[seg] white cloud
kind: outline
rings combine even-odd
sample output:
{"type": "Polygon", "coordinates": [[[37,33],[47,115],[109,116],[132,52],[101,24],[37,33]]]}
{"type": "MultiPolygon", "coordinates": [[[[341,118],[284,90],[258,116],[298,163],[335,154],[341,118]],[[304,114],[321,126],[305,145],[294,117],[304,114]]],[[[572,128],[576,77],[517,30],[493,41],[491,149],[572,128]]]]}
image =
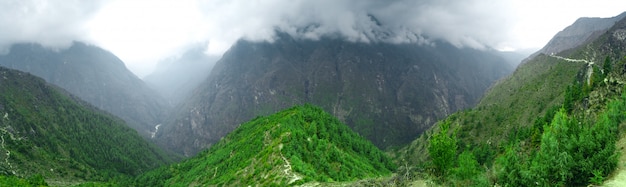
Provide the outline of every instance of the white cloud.
{"type": "Polygon", "coordinates": [[[400,0],[379,1],[375,0],[145,0],[83,1],[79,0],[3,0],[0,4],[0,50],[15,42],[39,42],[49,47],[65,47],[73,40],[85,40],[111,51],[120,57],[130,69],[141,76],[148,74],[160,59],[178,54],[193,44],[208,42],[207,52],[212,55],[220,55],[240,38],[257,41],[271,41],[275,39],[276,29],[294,36],[311,39],[318,39],[324,36],[338,36],[350,41],[365,42],[379,41],[428,43],[433,40],[444,40],[461,47],[509,49],[538,48],[545,44],[554,34],[582,16],[598,16],[607,17],[620,14],[626,2],[610,0],[587,1],[579,0],[557,0],[551,1],[529,0],[400,0]],[[370,15],[376,16],[378,23],[371,19],[370,15]]]}
{"type": "Polygon", "coordinates": [[[6,52],[7,49],[11,44],[19,42],[37,42],[49,47],[55,48],[62,47],[68,47],[73,40],[78,40],[85,39],[83,33],[89,32],[85,26],[86,22],[93,16],[93,12],[101,5],[101,1],[59,0],[32,0],[28,1],[18,0],[2,0],[0,4],[0,51],[6,52]]]}

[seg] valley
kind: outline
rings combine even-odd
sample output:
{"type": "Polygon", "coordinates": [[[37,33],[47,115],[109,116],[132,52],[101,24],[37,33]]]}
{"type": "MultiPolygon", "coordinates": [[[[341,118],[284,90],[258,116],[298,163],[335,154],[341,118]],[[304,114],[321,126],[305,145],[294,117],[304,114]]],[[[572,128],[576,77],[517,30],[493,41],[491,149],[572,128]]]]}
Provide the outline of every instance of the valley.
{"type": "MultiPolygon", "coordinates": [[[[175,16],[166,10],[217,6],[225,9],[208,9],[171,18],[182,24],[174,26],[169,19],[162,19],[142,33],[147,37],[126,38],[143,22],[132,22],[139,17],[128,17],[127,29],[108,40],[126,39],[121,43],[109,43],[99,38],[116,30],[101,14],[120,8],[121,4],[104,5],[73,1],[63,8],[53,3],[0,3],[4,6],[18,8],[5,15],[48,14],[51,20],[94,19],[98,22],[75,22],[31,25],[48,28],[44,33],[37,27],[30,33],[25,25],[42,20],[26,18],[23,26],[0,18],[0,26],[13,25],[24,36],[0,32],[0,186],[398,186],[621,186],[626,183],[626,111],[626,13],[604,18],[582,17],[555,34],[544,46],[526,49],[512,45],[512,33],[500,33],[499,27],[520,28],[502,24],[514,20],[505,12],[486,12],[485,5],[473,1],[466,4],[480,6],[478,13],[462,4],[441,5],[425,1],[416,4],[408,1],[347,3],[301,2],[284,3],[268,9],[256,1],[245,11],[236,11],[248,4],[235,0],[231,2],[189,2],[165,5],[159,14],[175,16]],[[174,37],[161,33],[170,29],[183,32],[174,37]],[[144,50],[132,44],[138,41],[148,43],[144,50]],[[61,19],[54,16],[68,13],[76,13],[61,19]],[[280,5],[294,10],[285,12],[280,5]]],[[[140,3],[128,9],[135,11],[140,3]]],[[[494,7],[509,7],[494,3],[494,7]]]]}

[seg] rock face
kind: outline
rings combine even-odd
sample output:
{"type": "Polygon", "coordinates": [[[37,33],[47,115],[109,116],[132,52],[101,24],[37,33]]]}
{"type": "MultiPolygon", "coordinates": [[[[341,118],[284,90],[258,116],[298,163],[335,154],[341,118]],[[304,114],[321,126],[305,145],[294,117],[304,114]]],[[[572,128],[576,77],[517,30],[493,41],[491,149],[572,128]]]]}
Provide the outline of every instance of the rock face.
{"type": "Polygon", "coordinates": [[[8,54],[0,56],[0,65],[6,67],[31,73],[68,91],[95,106],[111,113],[125,120],[129,126],[135,129],[145,137],[149,136],[155,125],[161,123],[162,117],[169,108],[155,92],[148,88],[146,84],[127,69],[121,60],[111,53],[95,46],[90,46],[76,41],[70,48],[58,51],[47,49],[38,44],[16,44],[11,47],[8,54]]]}
{"type": "Polygon", "coordinates": [[[266,115],[297,104],[310,103],[320,106],[381,148],[398,145],[409,142],[439,119],[459,110],[473,106],[485,90],[497,79],[511,72],[513,68],[493,52],[457,48],[445,43],[437,43],[433,46],[421,46],[416,44],[356,43],[327,38],[317,41],[299,40],[282,33],[274,43],[259,43],[240,41],[231,48],[215,66],[207,79],[180,108],[174,118],[156,135],[160,144],[185,155],[192,155],[216,142],[243,122],[251,119],[258,115],[266,115]]]}
{"type": "Polygon", "coordinates": [[[542,53],[549,55],[558,53],[566,50],[571,49],[594,40],[597,38],[609,29],[618,21],[625,17],[626,17],[626,12],[617,16],[609,18],[587,18],[585,17],[577,19],[574,23],[558,33],[540,50],[531,57],[535,56],[542,53]]]}

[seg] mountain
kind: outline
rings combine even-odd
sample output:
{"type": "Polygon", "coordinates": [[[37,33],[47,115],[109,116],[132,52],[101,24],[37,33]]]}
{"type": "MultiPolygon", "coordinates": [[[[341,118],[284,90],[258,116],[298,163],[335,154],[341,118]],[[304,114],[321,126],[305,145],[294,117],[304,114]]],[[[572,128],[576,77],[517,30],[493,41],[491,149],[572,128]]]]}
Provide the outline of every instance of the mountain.
{"type": "MultiPolygon", "coordinates": [[[[618,168],[622,173],[625,157],[618,156],[624,147],[622,142],[626,140],[623,134],[626,105],[626,93],[624,89],[626,81],[626,18],[622,18],[601,33],[590,32],[598,36],[573,48],[549,55],[541,53],[522,64],[509,76],[499,81],[487,92],[475,108],[456,113],[443,120],[410,144],[394,152],[393,156],[396,162],[425,167],[436,160],[431,150],[436,151],[433,145],[438,146],[444,137],[449,137],[448,142],[457,142],[453,154],[464,153],[474,158],[476,163],[487,170],[477,169],[475,175],[466,180],[451,180],[445,185],[453,185],[457,182],[467,185],[478,181],[473,179],[482,178],[492,184],[497,183],[504,186],[549,186],[553,185],[572,186],[601,185],[618,168]],[[455,133],[440,133],[447,131],[448,126],[455,133]]],[[[438,167],[448,172],[439,172],[436,176],[452,179],[457,169],[438,167]]],[[[459,159],[458,167],[461,168],[461,154],[449,157],[459,159]]]]}
{"type": "Polygon", "coordinates": [[[390,159],[381,151],[368,141],[343,124],[337,119],[320,108],[309,105],[293,107],[265,117],[258,117],[243,124],[209,149],[185,161],[149,172],[139,177],[135,182],[137,186],[204,186],[208,185],[245,186],[253,185],[268,186],[276,185],[280,186],[304,184],[310,182],[350,181],[372,177],[388,176],[395,168],[390,159]]]}
{"type": "Polygon", "coordinates": [[[182,105],[175,116],[156,136],[159,143],[189,157],[215,143],[239,124],[258,115],[266,115],[297,104],[310,103],[320,106],[381,148],[400,145],[409,142],[436,121],[456,111],[473,106],[479,97],[495,80],[509,73],[513,69],[494,51],[482,51],[465,48],[460,49],[443,42],[431,45],[376,43],[355,43],[336,38],[323,38],[317,41],[296,39],[286,34],[280,34],[274,43],[238,41],[217,63],[209,76],[182,105]]]}
{"type": "Polygon", "coordinates": [[[161,166],[172,162],[173,157],[165,153],[153,144],[147,142],[134,130],[126,126],[122,120],[96,108],[55,86],[50,85],[42,79],[20,71],[0,67],[0,147],[0,175],[12,175],[20,177],[37,176],[43,177],[51,184],[66,182],[95,181],[109,180],[117,176],[134,176],[153,168],[161,166]]]}
{"type": "Polygon", "coordinates": [[[145,137],[149,137],[155,126],[161,123],[162,118],[169,109],[169,105],[143,82],[128,70],[120,59],[111,53],[100,48],[75,41],[69,49],[59,50],[47,49],[38,44],[16,44],[11,47],[8,54],[0,56],[0,66],[11,68],[31,73],[44,79],[48,82],[59,86],[95,106],[122,118],[129,125],[145,137]]]}
{"type": "Polygon", "coordinates": [[[558,53],[566,50],[571,49],[586,43],[594,40],[604,33],[609,29],[618,21],[625,17],[626,17],[626,12],[625,12],[617,16],[609,18],[593,18],[585,17],[577,19],[573,24],[567,27],[563,30],[559,32],[541,49],[531,56],[532,57],[536,56],[541,53],[549,55],[558,53]]]}
{"type": "Polygon", "coordinates": [[[152,88],[158,92],[165,98],[167,99],[170,104],[174,106],[180,103],[190,95],[194,88],[198,87],[202,81],[206,79],[215,63],[220,58],[213,56],[209,56],[204,53],[206,46],[198,46],[190,49],[178,57],[172,57],[159,62],[154,72],[143,78],[144,81],[152,88]]]}

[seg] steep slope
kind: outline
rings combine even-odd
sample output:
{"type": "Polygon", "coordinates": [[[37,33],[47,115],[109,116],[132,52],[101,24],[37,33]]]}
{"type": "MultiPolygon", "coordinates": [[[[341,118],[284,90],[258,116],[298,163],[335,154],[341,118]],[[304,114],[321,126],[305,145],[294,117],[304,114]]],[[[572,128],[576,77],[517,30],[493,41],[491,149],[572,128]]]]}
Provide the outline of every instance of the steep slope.
{"type": "MultiPolygon", "coordinates": [[[[489,90],[474,109],[460,112],[450,116],[442,124],[449,124],[456,129],[452,137],[458,139],[459,145],[457,152],[466,151],[470,152],[480,164],[490,168],[487,173],[492,183],[515,186],[558,184],[569,186],[581,186],[590,183],[599,184],[616,167],[615,142],[619,136],[623,137],[626,103],[624,88],[626,81],[626,19],[621,19],[593,40],[575,48],[552,55],[541,54],[520,65],[512,75],[500,81],[489,90]]],[[[429,159],[429,147],[434,135],[438,133],[441,126],[435,125],[433,129],[396,153],[394,158],[398,162],[408,162],[412,165],[424,165],[429,159]]]]}
{"type": "Polygon", "coordinates": [[[172,57],[159,62],[154,72],[142,79],[148,84],[148,85],[156,90],[174,106],[178,104],[188,97],[195,88],[197,87],[206,79],[215,63],[220,58],[212,56],[207,56],[204,52],[207,47],[193,47],[179,57],[172,57]]]}
{"type": "Polygon", "coordinates": [[[348,42],[341,39],[325,38],[316,41],[295,39],[286,34],[281,34],[274,43],[240,41],[231,48],[215,66],[210,75],[183,105],[174,121],[169,122],[157,137],[162,144],[186,155],[192,155],[201,149],[209,146],[234,129],[236,125],[257,115],[265,115],[290,106],[307,102],[320,106],[381,148],[402,144],[411,140],[438,120],[455,111],[472,106],[493,81],[507,74],[513,68],[506,64],[502,58],[490,52],[457,48],[446,43],[437,43],[432,45],[374,43],[369,44],[348,42]]]}
{"type": "Polygon", "coordinates": [[[0,153],[0,175],[16,175],[22,177],[38,174],[51,181],[96,180],[107,180],[114,176],[125,175],[136,175],[151,169],[171,162],[172,157],[166,154],[154,145],[145,141],[132,129],[126,126],[122,120],[114,117],[66,93],[59,88],[51,86],[39,78],[23,72],[0,67],[0,153]]]}
{"type": "Polygon", "coordinates": [[[122,61],[111,53],[97,47],[75,42],[70,48],[58,51],[47,49],[38,44],[16,44],[11,47],[9,53],[0,57],[0,66],[11,68],[31,73],[61,87],[95,106],[122,118],[142,135],[148,137],[156,124],[161,123],[161,118],[169,108],[157,94],[126,68],[122,61]]]}
{"type": "Polygon", "coordinates": [[[190,186],[220,185],[237,186],[259,185],[263,186],[274,185],[301,184],[314,181],[324,182],[337,181],[350,181],[370,177],[377,177],[391,174],[395,167],[384,153],[379,150],[372,144],[335,118],[321,109],[310,105],[305,105],[291,108],[266,117],[258,117],[243,124],[209,149],[192,158],[177,164],[146,173],[138,178],[135,185],[142,186],[190,186]]]}
{"type": "Polygon", "coordinates": [[[617,16],[609,18],[591,18],[585,17],[577,19],[573,24],[567,27],[563,30],[559,32],[541,49],[531,56],[532,57],[536,56],[542,53],[547,55],[559,53],[566,50],[571,49],[584,44],[592,41],[596,39],[605,32],[609,29],[617,22],[626,16],[626,12],[625,12],[617,16]]]}

